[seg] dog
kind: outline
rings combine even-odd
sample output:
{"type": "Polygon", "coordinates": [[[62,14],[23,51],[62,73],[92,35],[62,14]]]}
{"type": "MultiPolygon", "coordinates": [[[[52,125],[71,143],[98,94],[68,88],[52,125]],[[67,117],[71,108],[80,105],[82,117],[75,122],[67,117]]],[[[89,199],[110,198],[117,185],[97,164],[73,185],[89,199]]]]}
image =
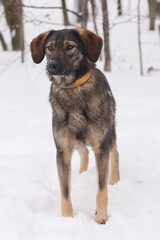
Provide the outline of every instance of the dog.
{"type": "Polygon", "coordinates": [[[105,224],[108,219],[107,208],[108,199],[107,186],[109,167],[109,157],[111,161],[111,171],[109,181],[110,185],[119,181],[119,158],[116,141],[115,118],[115,101],[108,83],[103,73],[95,67],[95,63],[98,59],[102,46],[102,38],[90,31],[79,28],[73,29],[64,29],[56,31],[52,30],[41,34],[32,40],[30,47],[33,61],[38,64],[43,60],[45,55],[47,59],[47,71],[49,78],[52,83],[49,97],[53,112],[53,134],[57,151],[57,166],[61,192],[61,211],[63,216],[73,217],[73,210],[71,200],[71,158],[74,148],[79,152],[81,160],[79,173],[87,170],[88,164],[88,151],[87,146],[91,146],[95,154],[97,172],[98,186],[98,190],[96,200],[96,214],[95,221],[100,224],[105,224]]]}

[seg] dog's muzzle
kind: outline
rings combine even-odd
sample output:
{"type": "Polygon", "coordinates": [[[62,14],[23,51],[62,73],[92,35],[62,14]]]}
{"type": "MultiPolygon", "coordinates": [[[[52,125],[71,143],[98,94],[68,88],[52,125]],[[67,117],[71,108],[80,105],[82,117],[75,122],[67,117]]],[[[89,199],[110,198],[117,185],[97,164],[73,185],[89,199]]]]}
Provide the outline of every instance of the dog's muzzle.
{"type": "Polygon", "coordinates": [[[50,60],[50,61],[47,65],[47,69],[50,76],[67,76],[67,74],[66,70],[62,68],[60,62],[56,59],[52,60],[50,60]]]}
{"type": "Polygon", "coordinates": [[[55,60],[51,60],[47,65],[47,69],[50,75],[54,75],[58,74],[58,73],[60,69],[60,64],[58,60],[56,58],[55,60]]]}

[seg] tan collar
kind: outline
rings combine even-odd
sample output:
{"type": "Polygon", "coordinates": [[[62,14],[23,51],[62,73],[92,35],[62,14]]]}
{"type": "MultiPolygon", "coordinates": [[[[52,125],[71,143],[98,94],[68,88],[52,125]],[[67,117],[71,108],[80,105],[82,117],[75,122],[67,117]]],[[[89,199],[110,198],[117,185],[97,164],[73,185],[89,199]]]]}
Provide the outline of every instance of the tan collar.
{"type": "Polygon", "coordinates": [[[71,88],[69,89],[77,87],[85,83],[89,78],[91,74],[91,72],[86,73],[82,78],[81,78],[77,80],[72,84],[74,85],[68,86],[62,87],[66,89],[71,88]]]}

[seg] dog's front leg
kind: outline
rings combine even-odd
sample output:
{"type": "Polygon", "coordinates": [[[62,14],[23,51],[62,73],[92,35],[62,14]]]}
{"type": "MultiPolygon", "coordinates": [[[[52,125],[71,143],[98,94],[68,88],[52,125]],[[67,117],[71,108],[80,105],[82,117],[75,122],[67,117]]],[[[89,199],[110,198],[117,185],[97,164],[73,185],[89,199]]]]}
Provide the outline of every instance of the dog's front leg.
{"type": "Polygon", "coordinates": [[[63,216],[67,217],[71,217],[73,216],[73,212],[71,200],[71,159],[72,151],[67,149],[63,149],[59,147],[57,149],[57,164],[59,180],[60,184],[61,192],[61,211],[63,216]]]}
{"type": "Polygon", "coordinates": [[[105,223],[108,219],[107,209],[108,199],[107,181],[108,177],[109,165],[109,148],[110,147],[106,146],[105,150],[104,147],[99,147],[99,148],[95,150],[96,162],[97,171],[98,183],[98,189],[96,201],[96,216],[95,221],[100,224],[105,224],[105,223]]]}

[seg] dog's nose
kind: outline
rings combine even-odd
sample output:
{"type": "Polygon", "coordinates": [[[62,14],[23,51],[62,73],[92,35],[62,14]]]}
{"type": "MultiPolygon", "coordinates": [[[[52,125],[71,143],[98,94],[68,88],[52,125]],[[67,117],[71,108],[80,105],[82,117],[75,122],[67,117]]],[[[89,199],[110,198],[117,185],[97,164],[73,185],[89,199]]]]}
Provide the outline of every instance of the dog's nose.
{"type": "Polygon", "coordinates": [[[53,72],[53,73],[59,70],[60,66],[60,64],[58,60],[56,59],[52,60],[51,60],[48,65],[48,68],[49,72],[53,72]]]}

